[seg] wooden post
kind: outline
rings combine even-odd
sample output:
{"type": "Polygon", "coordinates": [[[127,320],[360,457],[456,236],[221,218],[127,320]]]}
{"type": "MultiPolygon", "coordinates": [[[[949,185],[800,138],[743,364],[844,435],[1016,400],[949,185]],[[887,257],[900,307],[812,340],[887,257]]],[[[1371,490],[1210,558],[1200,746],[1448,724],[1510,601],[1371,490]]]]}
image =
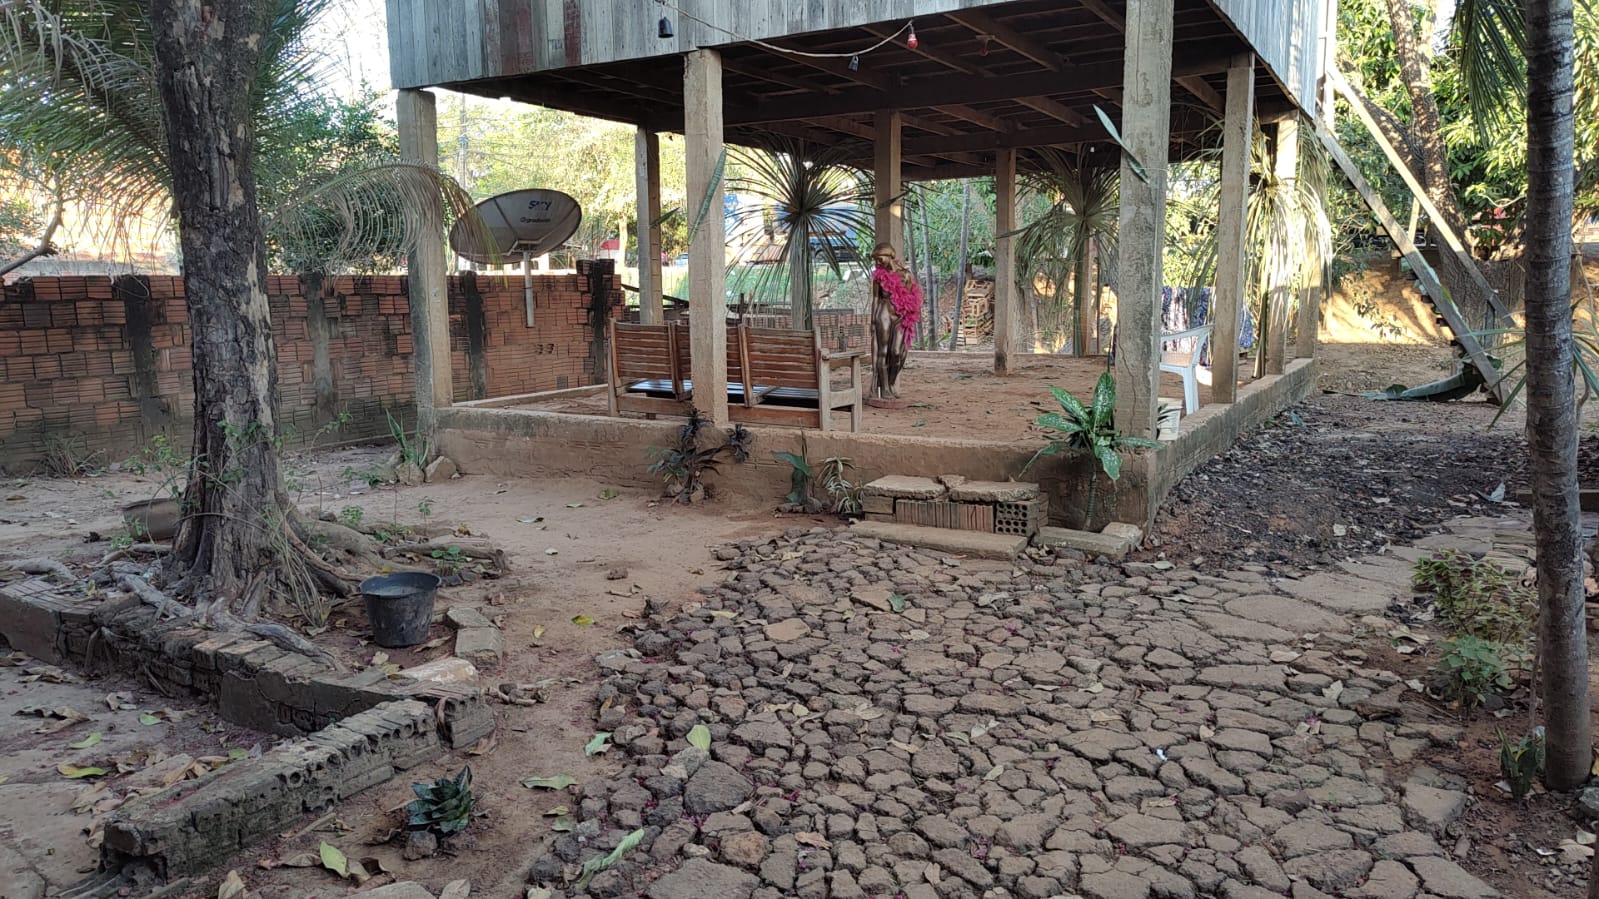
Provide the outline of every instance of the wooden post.
{"type": "Polygon", "coordinates": [[[722,65],[718,50],[700,48],[685,55],[685,99],[686,194],[692,232],[689,253],[690,348],[693,404],[719,428],[729,424],[726,382],[727,373],[725,275],[726,237],[722,197],[723,140],[722,65]],[[704,221],[694,222],[699,210],[708,206],[704,221]]]}
{"type": "MultiPolygon", "coordinates": [[[[429,201],[426,213],[435,217],[439,227],[423,229],[417,246],[408,259],[409,301],[413,335],[414,382],[419,430],[430,434],[436,426],[435,409],[451,406],[453,399],[447,280],[442,203],[437,199],[429,201]]],[[[397,95],[397,127],[402,157],[436,168],[439,160],[435,95],[421,89],[403,89],[397,95]]]]}
{"type": "Polygon", "coordinates": [[[1224,120],[1215,289],[1209,316],[1213,326],[1211,349],[1212,392],[1214,402],[1231,404],[1236,401],[1238,348],[1240,317],[1247,300],[1246,257],[1246,232],[1253,128],[1254,60],[1252,53],[1234,59],[1228,70],[1224,120]]]}
{"type": "Polygon", "coordinates": [[[639,274],[640,322],[648,324],[659,324],[664,320],[663,297],[664,285],[661,265],[662,235],[660,224],[661,204],[659,137],[656,133],[640,128],[636,131],[635,148],[637,211],[639,238],[639,274]]]}
{"type": "MultiPolygon", "coordinates": [[[[1287,357],[1290,320],[1289,309],[1292,300],[1295,272],[1285,269],[1276,273],[1268,287],[1270,304],[1264,353],[1265,373],[1276,375],[1284,373],[1287,357]]],[[[1298,147],[1298,119],[1296,115],[1277,122],[1275,128],[1273,170],[1284,191],[1292,193],[1297,177],[1298,147]]]]}
{"type": "Polygon", "coordinates": [[[1174,20],[1173,0],[1128,0],[1126,17],[1122,134],[1129,151],[1122,154],[1120,188],[1117,335],[1115,370],[1117,394],[1115,424],[1126,435],[1155,437],[1159,375],[1163,247],[1166,206],[1166,178],[1169,143],[1172,43],[1174,20]]]}
{"type": "Polygon", "coordinates": [[[1319,316],[1326,293],[1327,261],[1318,256],[1312,260],[1314,267],[1308,271],[1307,282],[1300,291],[1296,332],[1295,358],[1315,358],[1319,334],[1319,316]]]}
{"type": "Polygon", "coordinates": [[[994,372],[1000,376],[1009,372],[1009,356],[1017,347],[1016,330],[1020,318],[1016,282],[1015,257],[1015,237],[1006,235],[1015,230],[1016,149],[1003,147],[995,152],[995,188],[996,194],[994,316],[993,332],[994,346],[994,372]]]}
{"type": "Polygon", "coordinates": [[[904,211],[901,174],[901,147],[902,115],[898,110],[878,111],[875,117],[874,169],[875,185],[875,241],[890,243],[899,253],[904,254],[904,211]]]}

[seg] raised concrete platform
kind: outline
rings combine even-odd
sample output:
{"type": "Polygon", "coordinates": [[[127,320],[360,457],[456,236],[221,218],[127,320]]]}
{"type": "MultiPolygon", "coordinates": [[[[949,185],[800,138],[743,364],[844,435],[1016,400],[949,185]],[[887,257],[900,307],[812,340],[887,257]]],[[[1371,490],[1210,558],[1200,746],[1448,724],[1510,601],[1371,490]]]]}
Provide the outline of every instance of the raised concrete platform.
{"type": "Polygon", "coordinates": [[[1019,535],[1008,535],[870,521],[864,521],[851,526],[853,533],[886,541],[980,558],[1012,560],[1028,545],[1027,538],[1019,535]]]}
{"type": "Polygon", "coordinates": [[[1035,540],[1041,545],[1063,547],[1079,550],[1092,556],[1103,556],[1117,560],[1124,558],[1141,540],[1141,535],[1135,527],[1125,530],[1112,525],[1104,532],[1094,532],[1055,527],[1043,527],[1035,540]]]}

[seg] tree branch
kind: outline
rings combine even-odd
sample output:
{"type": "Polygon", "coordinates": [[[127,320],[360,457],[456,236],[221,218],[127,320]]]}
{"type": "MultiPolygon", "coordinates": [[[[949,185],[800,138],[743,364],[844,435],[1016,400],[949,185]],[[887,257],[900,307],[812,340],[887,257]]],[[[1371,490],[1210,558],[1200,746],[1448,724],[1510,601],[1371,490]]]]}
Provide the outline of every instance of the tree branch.
{"type": "Polygon", "coordinates": [[[53,236],[62,223],[64,203],[64,193],[58,178],[53,199],[53,210],[49,222],[35,247],[13,261],[0,266],[0,278],[37,258],[56,255],[58,250],[53,243],[53,236]]]}

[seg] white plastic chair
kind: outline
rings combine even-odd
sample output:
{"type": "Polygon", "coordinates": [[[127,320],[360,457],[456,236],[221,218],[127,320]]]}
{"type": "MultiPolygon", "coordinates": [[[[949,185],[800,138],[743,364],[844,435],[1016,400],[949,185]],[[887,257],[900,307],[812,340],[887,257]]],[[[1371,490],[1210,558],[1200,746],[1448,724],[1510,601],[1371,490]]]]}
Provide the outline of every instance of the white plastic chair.
{"type": "Polygon", "coordinates": [[[1198,387],[1198,372],[1211,336],[1212,324],[1202,326],[1179,332],[1161,334],[1162,349],[1159,370],[1179,375],[1183,383],[1185,414],[1191,414],[1199,408],[1198,387]],[[1186,351],[1180,346],[1168,351],[1168,345],[1192,340],[1191,351],[1186,351]]]}

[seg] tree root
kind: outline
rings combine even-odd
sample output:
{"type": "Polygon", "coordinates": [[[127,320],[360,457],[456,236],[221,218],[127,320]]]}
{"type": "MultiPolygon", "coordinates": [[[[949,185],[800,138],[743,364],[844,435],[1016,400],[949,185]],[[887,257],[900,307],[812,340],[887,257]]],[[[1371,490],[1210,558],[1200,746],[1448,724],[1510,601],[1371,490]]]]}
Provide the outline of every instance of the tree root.
{"type": "Polygon", "coordinates": [[[106,565],[112,562],[127,559],[139,555],[164,555],[171,552],[171,545],[162,543],[137,543],[113,551],[105,555],[101,560],[101,566],[106,565]]]}
{"type": "Polygon", "coordinates": [[[79,583],[79,577],[63,564],[53,559],[39,558],[33,558],[0,563],[4,567],[28,574],[47,574],[53,576],[67,586],[73,586],[79,583]]]}

